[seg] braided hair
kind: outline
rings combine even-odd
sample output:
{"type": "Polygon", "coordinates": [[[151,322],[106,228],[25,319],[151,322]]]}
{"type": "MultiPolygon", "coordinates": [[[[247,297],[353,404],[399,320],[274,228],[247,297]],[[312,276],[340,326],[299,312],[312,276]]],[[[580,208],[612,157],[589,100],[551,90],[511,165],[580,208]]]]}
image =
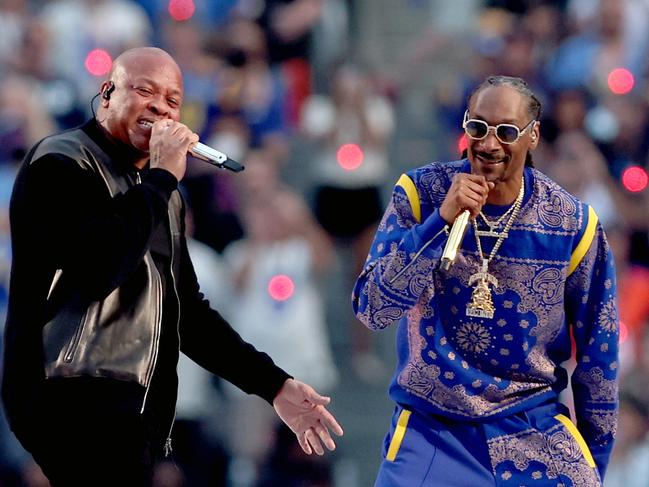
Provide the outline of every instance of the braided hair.
{"type": "MultiPolygon", "coordinates": [[[[501,75],[493,75],[486,78],[468,97],[467,106],[470,105],[471,101],[476,94],[485,88],[499,86],[508,86],[514,89],[527,100],[527,112],[537,121],[541,118],[542,107],[541,103],[525,81],[520,78],[501,75]]],[[[529,150],[526,155],[525,166],[534,167],[531,153],[529,150]]],[[[466,158],[466,153],[462,155],[466,158]]]]}

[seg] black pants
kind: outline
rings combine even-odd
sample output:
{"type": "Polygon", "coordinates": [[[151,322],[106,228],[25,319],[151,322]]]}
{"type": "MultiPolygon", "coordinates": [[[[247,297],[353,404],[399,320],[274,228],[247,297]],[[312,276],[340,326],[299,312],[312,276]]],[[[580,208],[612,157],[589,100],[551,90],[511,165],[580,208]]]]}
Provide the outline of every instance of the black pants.
{"type": "Polygon", "coordinates": [[[119,384],[112,381],[94,381],[91,385],[75,383],[75,380],[66,379],[57,384],[48,384],[41,410],[34,422],[25,445],[54,487],[113,487],[149,487],[152,482],[154,464],[161,456],[163,443],[156,427],[139,412],[138,403],[141,396],[139,386],[119,384]]]}

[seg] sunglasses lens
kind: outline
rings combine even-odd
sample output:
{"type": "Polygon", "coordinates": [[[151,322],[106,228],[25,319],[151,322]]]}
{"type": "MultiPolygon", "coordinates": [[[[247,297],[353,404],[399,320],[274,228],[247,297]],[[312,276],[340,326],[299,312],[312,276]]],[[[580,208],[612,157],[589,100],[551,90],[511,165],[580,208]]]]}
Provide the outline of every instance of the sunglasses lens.
{"type": "Polygon", "coordinates": [[[519,136],[519,132],[518,128],[512,125],[499,125],[496,132],[499,139],[503,142],[508,143],[512,143],[516,141],[519,136]]]}
{"type": "Polygon", "coordinates": [[[477,120],[468,120],[465,126],[465,130],[468,136],[475,139],[479,139],[483,138],[487,135],[488,129],[488,125],[484,122],[477,120]]]}

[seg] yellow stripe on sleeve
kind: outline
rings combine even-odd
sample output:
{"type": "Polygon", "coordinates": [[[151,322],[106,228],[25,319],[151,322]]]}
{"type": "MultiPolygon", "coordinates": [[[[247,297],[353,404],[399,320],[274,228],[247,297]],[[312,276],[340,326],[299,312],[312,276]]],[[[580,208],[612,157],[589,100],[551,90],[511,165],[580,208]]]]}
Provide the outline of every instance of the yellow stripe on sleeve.
{"type": "Polygon", "coordinates": [[[388,451],[386,457],[386,461],[394,461],[399,450],[406,432],[407,426],[411,413],[409,410],[403,409],[400,414],[397,423],[394,434],[391,440],[388,451]]]}
{"type": "Polygon", "coordinates": [[[588,221],[586,229],[580,241],[572,254],[569,266],[568,275],[572,274],[582,260],[591,244],[595,235],[598,218],[595,212],[591,206],[588,206],[588,221]]]}
{"type": "Polygon", "coordinates": [[[411,178],[407,174],[402,174],[397,182],[397,186],[402,187],[406,193],[407,196],[410,203],[411,209],[414,217],[418,223],[421,223],[421,211],[419,198],[417,190],[415,185],[411,178]]]}
{"type": "Polygon", "coordinates": [[[563,424],[568,430],[573,437],[574,437],[578,444],[586,461],[591,468],[596,468],[596,464],[588,447],[588,446],[577,428],[569,418],[562,414],[559,414],[554,417],[563,424]]]}

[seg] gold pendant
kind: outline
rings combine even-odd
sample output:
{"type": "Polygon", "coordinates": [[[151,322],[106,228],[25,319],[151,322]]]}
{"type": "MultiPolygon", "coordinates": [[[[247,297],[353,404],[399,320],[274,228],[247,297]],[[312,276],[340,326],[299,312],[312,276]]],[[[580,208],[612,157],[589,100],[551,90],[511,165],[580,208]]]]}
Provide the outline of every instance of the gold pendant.
{"type": "Polygon", "coordinates": [[[483,259],[481,271],[469,277],[469,285],[477,284],[473,289],[471,302],[466,307],[466,316],[492,319],[495,312],[495,308],[493,302],[489,285],[490,284],[496,287],[498,283],[497,279],[492,275],[488,273],[488,260],[483,259]]]}

